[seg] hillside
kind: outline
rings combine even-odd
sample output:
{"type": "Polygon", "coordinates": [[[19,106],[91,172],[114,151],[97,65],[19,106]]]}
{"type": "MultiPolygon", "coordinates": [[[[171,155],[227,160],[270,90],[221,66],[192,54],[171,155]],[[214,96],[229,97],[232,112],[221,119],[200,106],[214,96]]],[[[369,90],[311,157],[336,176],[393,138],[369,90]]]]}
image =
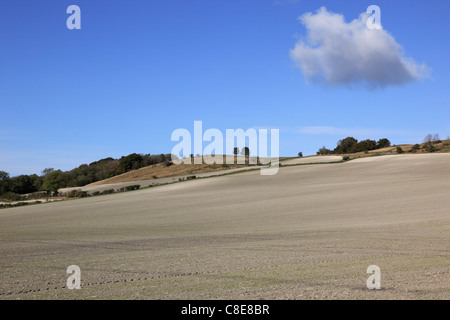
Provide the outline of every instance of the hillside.
{"type": "MultiPolygon", "coordinates": [[[[397,154],[397,147],[400,147],[404,153],[423,154],[430,153],[427,149],[427,143],[416,144],[420,147],[418,150],[413,150],[414,144],[408,144],[396,145],[378,149],[369,151],[367,153],[361,152],[345,154],[351,158],[356,158],[368,156],[373,155],[380,155],[397,154]]],[[[450,152],[450,140],[445,140],[438,142],[433,142],[431,145],[436,149],[432,153],[446,153],[450,152]]]]}
{"type": "Polygon", "coordinates": [[[205,173],[233,169],[241,168],[249,166],[247,158],[247,164],[236,164],[238,157],[235,157],[234,164],[226,164],[225,157],[224,155],[224,164],[190,164],[168,165],[165,163],[161,163],[145,167],[106,179],[86,185],[87,187],[100,185],[135,181],[155,179],[179,176],[190,175],[201,173],[205,173]]]}
{"type": "Polygon", "coordinates": [[[0,299],[154,299],[298,299],[450,299],[450,280],[448,252],[450,219],[449,209],[450,154],[403,154],[363,158],[350,161],[323,165],[285,166],[274,176],[263,176],[257,171],[208,179],[202,179],[100,197],[95,197],[1,210],[0,218],[0,255],[0,299]],[[82,271],[82,290],[67,290],[65,270],[69,264],[79,265],[82,271]],[[375,264],[381,268],[382,290],[366,289],[367,267],[375,264]]]}

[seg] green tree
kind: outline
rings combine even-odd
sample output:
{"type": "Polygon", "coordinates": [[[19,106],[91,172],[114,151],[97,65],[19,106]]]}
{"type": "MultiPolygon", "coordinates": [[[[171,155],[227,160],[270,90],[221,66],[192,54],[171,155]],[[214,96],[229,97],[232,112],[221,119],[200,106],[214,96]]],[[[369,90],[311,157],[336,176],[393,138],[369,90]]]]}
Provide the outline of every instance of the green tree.
{"type": "Polygon", "coordinates": [[[412,147],[411,152],[416,152],[420,149],[420,145],[418,144],[416,144],[412,147]]]}
{"type": "Polygon", "coordinates": [[[0,171],[0,181],[2,181],[10,179],[9,173],[8,173],[4,171],[0,171]]]}
{"type": "Polygon", "coordinates": [[[32,184],[33,189],[35,189],[37,191],[41,190],[42,188],[43,179],[37,175],[35,174],[29,176],[31,184],[32,184]]]}
{"type": "Polygon", "coordinates": [[[48,193],[52,192],[56,193],[57,192],[59,188],[65,187],[63,183],[63,172],[60,170],[55,170],[57,171],[53,171],[46,175],[43,179],[42,188],[43,190],[48,192],[48,193]]]}
{"type": "Polygon", "coordinates": [[[358,140],[352,137],[347,137],[347,138],[340,140],[339,141],[334,151],[339,154],[352,153],[356,151],[358,140]]]}
{"type": "Polygon", "coordinates": [[[233,154],[237,156],[239,153],[239,148],[238,147],[234,147],[233,152],[233,154]]]}
{"type": "Polygon", "coordinates": [[[122,170],[124,172],[140,168],[143,161],[143,156],[138,154],[134,153],[127,156],[123,157],[119,160],[119,166],[122,170]]]}
{"type": "Polygon", "coordinates": [[[386,138],[381,138],[383,139],[379,139],[377,143],[377,149],[386,148],[384,147],[389,147],[391,146],[391,142],[386,138]]]}
{"type": "Polygon", "coordinates": [[[6,194],[6,193],[10,191],[10,180],[9,182],[10,177],[8,173],[4,171],[0,171],[0,195],[6,194]]]}
{"type": "Polygon", "coordinates": [[[17,194],[23,194],[30,193],[38,191],[31,176],[25,175],[21,175],[10,179],[9,190],[17,194]]]}
{"type": "Polygon", "coordinates": [[[430,153],[438,151],[438,149],[430,143],[431,144],[426,144],[426,148],[427,152],[431,152],[430,153]]]}
{"type": "Polygon", "coordinates": [[[328,149],[324,146],[317,151],[317,155],[328,155],[332,153],[332,151],[328,149]]]}
{"type": "Polygon", "coordinates": [[[368,139],[360,142],[356,145],[356,150],[357,152],[368,151],[373,150],[377,148],[377,142],[373,140],[368,139]]]}
{"type": "Polygon", "coordinates": [[[43,176],[45,176],[54,171],[56,170],[53,168],[44,168],[46,169],[42,170],[42,172],[41,172],[43,176]]]}
{"type": "Polygon", "coordinates": [[[303,157],[303,153],[301,152],[299,152],[298,155],[298,157],[303,157]]]}

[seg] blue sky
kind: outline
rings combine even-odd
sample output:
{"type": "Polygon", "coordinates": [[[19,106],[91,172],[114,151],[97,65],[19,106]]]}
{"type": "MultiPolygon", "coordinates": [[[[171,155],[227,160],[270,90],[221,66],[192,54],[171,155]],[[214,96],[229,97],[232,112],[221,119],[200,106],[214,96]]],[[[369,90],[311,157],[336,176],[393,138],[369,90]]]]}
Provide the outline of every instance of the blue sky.
{"type": "Polygon", "coordinates": [[[359,139],[388,137],[394,144],[421,142],[427,133],[439,133],[442,138],[450,135],[450,60],[449,1],[378,1],[235,0],[147,1],[89,0],[3,1],[0,6],[0,169],[13,175],[39,173],[47,166],[66,170],[107,157],[118,157],[132,153],[169,153],[176,143],[170,140],[171,134],[177,127],[193,131],[194,120],[203,120],[203,128],[227,129],[267,127],[280,129],[280,155],[313,154],[323,145],[333,149],[338,140],[349,135],[359,139]],[[390,85],[372,90],[364,87],[333,86],[308,80],[290,53],[298,42],[307,37],[307,29],[298,18],[308,12],[316,13],[323,5],[329,12],[344,15],[346,23],[358,18],[372,3],[380,6],[382,26],[403,49],[405,56],[428,68],[430,74],[422,79],[401,85],[390,85]],[[69,30],[66,26],[66,8],[73,3],[81,8],[81,30],[69,30]]]}

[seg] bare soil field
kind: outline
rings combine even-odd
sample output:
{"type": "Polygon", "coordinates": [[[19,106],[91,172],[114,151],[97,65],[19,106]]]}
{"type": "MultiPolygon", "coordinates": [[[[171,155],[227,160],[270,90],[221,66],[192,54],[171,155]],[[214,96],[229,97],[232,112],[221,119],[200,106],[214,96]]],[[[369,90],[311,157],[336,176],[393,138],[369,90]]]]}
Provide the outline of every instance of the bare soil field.
{"type": "Polygon", "coordinates": [[[281,167],[277,175],[261,176],[259,170],[207,179],[194,180],[137,191],[30,206],[0,210],[0,299],[450,299],[450,154],[437,154],[398,155],[363,158],[341,163],[281,167]],[[70,290],[65,287],[67,278],[66,269],[70,264],[81,267],[81,290],[70,290]],[[374,264],[381,268],[381,290],[366,289],[367,267],[374,264]]]}
{"type": "Polygon", "coordinates": [[[327,155],[325,156],[317,156],[301,157],[289,159],[286,160],[281,162],[282,165],[288,165],[305,164],[326,163],[333,162],[337,162],[343,160],[343,157],[339,155],[327,155]]]}

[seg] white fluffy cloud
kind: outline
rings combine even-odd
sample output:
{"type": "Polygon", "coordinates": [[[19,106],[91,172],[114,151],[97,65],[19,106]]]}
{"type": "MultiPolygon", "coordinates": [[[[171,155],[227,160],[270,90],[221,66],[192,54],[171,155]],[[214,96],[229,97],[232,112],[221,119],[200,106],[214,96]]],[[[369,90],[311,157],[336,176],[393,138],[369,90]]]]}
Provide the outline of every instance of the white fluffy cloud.
{"type": "Polygon", "coordinates": [[[362,85],[370,89],[386,87],[392,85],[400,85],[418,80],[426,76],[428,72],[428,67],[424,65],[419,65],[411,58],[406,57],[402,48],[385,29],[370,29],[365,25],[369,15],[365,13],[361,14],[359,18],[347,23],[342,15],[329,12],[322,6],[316,14],[307,13],[298,18],[307,29],[307,37],[296,44],[295,48],[290,51],[291,57],[302,71],[305,77],[309,80],[332,86],[341,85],[347,86],[362,85]]]}

